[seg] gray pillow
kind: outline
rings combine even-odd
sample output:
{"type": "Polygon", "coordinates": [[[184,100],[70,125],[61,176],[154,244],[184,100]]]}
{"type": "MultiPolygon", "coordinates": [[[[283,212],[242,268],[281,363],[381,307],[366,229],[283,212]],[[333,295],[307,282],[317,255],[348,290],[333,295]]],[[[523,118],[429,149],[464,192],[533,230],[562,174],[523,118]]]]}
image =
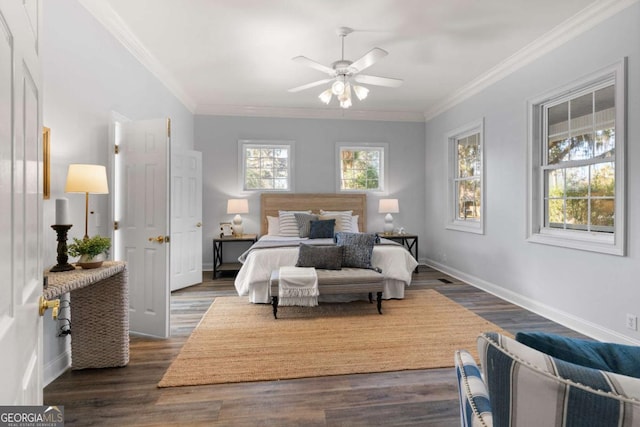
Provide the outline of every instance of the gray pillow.
{"type": "Polygon", "coordinates": [[[346,267],[373,269],[371,262],[371,258],[374,245],[378,237],[375,234],[339,232],[335,234],[334,239],[338,246],[344,246],[342,266],[346,267]]]}
{"type": "Polygon", "coordinates": [[[317,220],[319,216],[305,213],[294,213],[295,218],[298,226],[299,232],[299,237],[308,237],[310,230],[310,224],[312,220],[317,220]]]}
{"type": "Polygon", "coordinates": [[[329,220],[320,220],[314,221],[313,219],[310,223],[309,239],[325,238],[334,238],[335,219],[331,219],[329,220]]]}
{"type": "Polygon", "coordinates": [[[342,266],[343,250],[343,246],[336,246],[332,245],[328,246],[317,246],[300,243],[298,260],[295,267],[314,267],[317,269],[340,270],[342,266]]]}

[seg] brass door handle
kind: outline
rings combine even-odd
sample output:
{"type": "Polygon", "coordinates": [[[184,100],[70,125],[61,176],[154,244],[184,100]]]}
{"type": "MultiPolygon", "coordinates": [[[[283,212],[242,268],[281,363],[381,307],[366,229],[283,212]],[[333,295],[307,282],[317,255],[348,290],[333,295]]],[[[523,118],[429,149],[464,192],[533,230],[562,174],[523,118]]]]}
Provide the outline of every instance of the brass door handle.
{"type": "Polygon", "coordinates": [[[39,307],[39,316],[43,316],[45,312],[48,308],[52,308],[52,317],[55,321],[58,317],[60,303],[60,299],[51,300],[47,300],[42,296],[40,296],[38,305],[39,307]]]}
{"type": "Polygon", "coordinates": [[[150,242],[155,242],[153,241],[160,243],[160,244],[164,243],[165,239],[164,236],[160,235],[159,236],[154,238],[155,237],[149,237],[148,240],[150,242]]]}
{"type": "Polygon", "coordinates": [[[202,228],[202,223],[200,222],[199,221],[196,225],[196,227],[200,228],[201,226],[202,228]]]}

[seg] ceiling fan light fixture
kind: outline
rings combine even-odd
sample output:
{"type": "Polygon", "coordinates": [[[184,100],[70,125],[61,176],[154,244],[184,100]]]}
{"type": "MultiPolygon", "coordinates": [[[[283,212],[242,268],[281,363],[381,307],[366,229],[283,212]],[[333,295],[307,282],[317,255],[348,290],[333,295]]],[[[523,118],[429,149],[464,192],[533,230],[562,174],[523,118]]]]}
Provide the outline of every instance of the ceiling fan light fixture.
{"type": "Polygon", "coordinates": [[[344,109],[346,109],[352,106],[352,103],[350,98],[345,99],[347,100],[341,101],[340,102],[340,107],[344,109]]]}
{"type": "Polygon", "coordinates": [[[369,89],[365,87],[357,85],[354,85],[353,88],[356,95],[359,100],[361,101],[367,98],[369,91],[369,89]]]}
{"type": "Polygon", "coordinates": [[[348,83],[347,83],[342,93],[339,95],[338,96],[339,101],[344,102],[342,101],[350,100],[351,98],[351,85],[348,83]]]}
{"type": "Polygon", "coordinates": [[[329,104],[332,98],[332,89],[330,88],[324,91],[318,96],[321,101],[326,104],[329,104]]]}
{"type": "Polygon", "coordinates": [[[345,84],[342,80],[337,80],[332,84],[331,89],[333,94],[337,96],[343,93],[345,89],[345,84]]]}

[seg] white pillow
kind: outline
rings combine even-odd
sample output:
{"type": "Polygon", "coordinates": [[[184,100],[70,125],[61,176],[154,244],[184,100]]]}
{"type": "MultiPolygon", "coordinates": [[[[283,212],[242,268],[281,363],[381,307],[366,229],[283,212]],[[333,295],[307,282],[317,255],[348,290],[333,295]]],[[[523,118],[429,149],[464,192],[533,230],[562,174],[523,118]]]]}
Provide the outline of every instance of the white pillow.
{"type": "Polygon", "coordinates": [[[276,236],[280,235],[280,232],[279,217],[267,216],[267,220],[268,230],[267,235],[276,236]]]}
{"type": "Polygon", "coordinates": [[[352,232],[355,233],[359,233],[359,215],[354,215],[350,218],[352,218],[352,232]]]}
{"type": "Polygon", "coordinates": [[[335,220],[334,232],[337,232],[344,231],[342,227],[342,220],[341,215],[322,215],[322,213],[319,217],[320,220],[331,220],[331,219],[335,220]]]}
{"type": "Polygon", "coordinates": [[[299,228],[294,213],[304,213],[311,214],[311,211],[279,211],[279,235],[285,237],[299,237],[299,228]]]}
{"type": "Polygon", "coordinates": [[[352,216],[353,210],[345,211],[328,211],[320,210],[320,214],[324,216],[325,215],[330,215],[340,217],[336,221],[336,231],[353,232],[352,220],[352,216]],[[338,228],[338,221],[341,224],[338,228]],[[338,230],[339,227],[342,230],[338,230]]]}

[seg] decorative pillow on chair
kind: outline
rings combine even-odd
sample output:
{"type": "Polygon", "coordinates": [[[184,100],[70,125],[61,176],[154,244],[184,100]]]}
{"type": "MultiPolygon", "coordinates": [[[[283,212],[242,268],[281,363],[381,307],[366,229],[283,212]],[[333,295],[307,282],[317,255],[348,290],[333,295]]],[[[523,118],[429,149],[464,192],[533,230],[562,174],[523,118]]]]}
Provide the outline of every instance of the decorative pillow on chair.
{"type": "Polygon", "coordinates": [[[309,237],[310,225],[311,221],[317,220],[319,216],[305,213],[294,213],[295,218],[298,226],[299,233],[299,237],[306,238],[304,237],[309,237]]]}
{"type": "Polygon", "coordinates": [[[568,337],[540,332],[519,332],[515,335],[517,341],[553,357],[578,365],[633,377],[640,378],[640,347],[613,343],[608,343],[568,337]]]}
{"type": "Polygon", "coordinates": [[[300,243],[298,260],[295,267],[314,267],[317,269],[340,270],[342,266],[343,250],[343,246],[317,246],[300,243]]]}
{"type": "Polygon", "coordinates": [[[343,259],[342,263],[343,267],[363,268],[372,269],[371,258],[373,250],[373,247],[377,239],[376,234],[338,232],[335,235],[334,239],[338,246],[344,246],[343,259]]]}
{"type": "Polygon", "coordinates": [[[314,220],[310,221],[310,228],[309,237],[310,239],[325,238],[333,238],[334,236],[335,218],[330,220],[314,220]]]}

